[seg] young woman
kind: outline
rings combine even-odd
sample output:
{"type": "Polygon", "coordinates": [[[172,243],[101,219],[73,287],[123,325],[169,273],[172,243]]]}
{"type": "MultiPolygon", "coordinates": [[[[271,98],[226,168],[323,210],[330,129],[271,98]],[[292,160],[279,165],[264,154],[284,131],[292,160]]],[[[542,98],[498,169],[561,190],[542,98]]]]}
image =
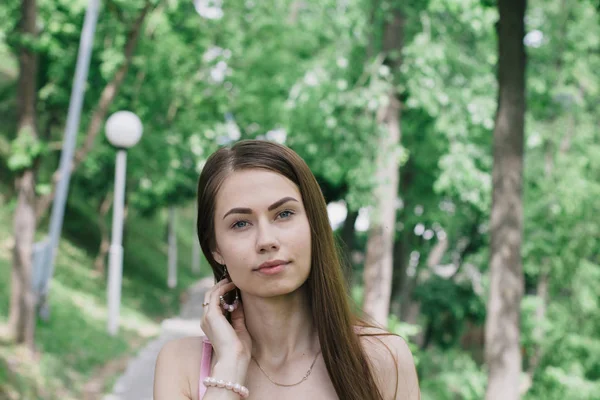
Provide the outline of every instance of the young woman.
{"type": "Polygon", "coordinates": [[[325,201],[315,178],[303,160],[287,147],[264,141],[241,141],[229,148],[222,148],[209,157],[199,178],[197,231],[201,246],[218,282],[205,296],[202,329],[206,336],[180,339],[167,343],[158,356],[155,373],[154,400],[230,400],[242,398],[266,400],[274,399],[411,400],[421,398],[412,353],[403,339],[366,323],[354,316],[328,218],[325,201]]]}

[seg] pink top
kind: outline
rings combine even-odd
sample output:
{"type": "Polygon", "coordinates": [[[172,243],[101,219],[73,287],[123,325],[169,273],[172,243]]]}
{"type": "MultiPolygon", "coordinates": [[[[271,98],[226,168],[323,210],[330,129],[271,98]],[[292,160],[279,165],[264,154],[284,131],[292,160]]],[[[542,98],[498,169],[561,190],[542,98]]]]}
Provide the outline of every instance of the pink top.
{"type": "Polygon", "coordinates": [[[211,344],[209,340],[204,336],[203,341],[202,356],[200,369],[199,392],[199,399],[202,400],[203,397],[207,389],[203,382],[205,378],[209,376],[210,372],[211,365],[211,361],[213,349],[211,344]]]}

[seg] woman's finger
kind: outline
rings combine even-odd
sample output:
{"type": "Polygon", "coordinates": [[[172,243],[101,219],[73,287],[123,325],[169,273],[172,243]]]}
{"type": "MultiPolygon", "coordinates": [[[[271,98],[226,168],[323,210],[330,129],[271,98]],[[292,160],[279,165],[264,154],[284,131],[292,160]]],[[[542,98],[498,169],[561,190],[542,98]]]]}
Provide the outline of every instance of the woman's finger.
{"type": "MultiPolygon", "coordinates": [[[[213,292],[217,290],[224,285],[228,283],[230,283],[230,281],[225,279],[220,281],[215,284],[206,292],[204,296],[204,300],[203,304],[211,303],[210,302],[211,298],[213,292]]],[[[205,308],[206,310],[206,305],[205,308]]]]}
{"type": "Polygon", "coordinates": [[[228,282],[219,283],[215,285],[212,289],[205,294],[204,307],[204,316],[212,310],[214,312],[221,309],[220,300],[220,296],[221,296],[230,291],[235,289],[236,287],[232,282],[228,281],[228,282]]]}
{"type": "Polygon", "coordinates": [[[210,302],[210,295],[212,288],[205,292],[203,303],[203,308],[206,312],[206,304],[210,302]]]}
{"type": "Polygon", "coordinates": [[[202,305],[203,307],[203,314],[205,317],[207,313],[209,308],[208,309],[209,304],[210,306],[211,294],[214,289],[214,285],[213,287],[206,291],[205,295],[204,296],[204,300],[202,305]]]}
{"type": "Polygon", "coordinates": [[[210,298],[211,305],[214,303],[219,309],[220,307],[220,296],[222,296],[228,292],[234,290],[236,287],[234,283],[230,281],[226,283],[217,287],[212,291],[210,298]]]}

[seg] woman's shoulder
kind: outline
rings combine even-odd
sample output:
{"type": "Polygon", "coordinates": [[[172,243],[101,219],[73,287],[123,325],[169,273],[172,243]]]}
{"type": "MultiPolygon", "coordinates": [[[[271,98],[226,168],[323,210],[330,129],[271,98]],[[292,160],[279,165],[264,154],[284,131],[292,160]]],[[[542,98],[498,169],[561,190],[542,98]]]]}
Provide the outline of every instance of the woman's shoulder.
{"type": "Polygon", "coordinates": [[[357,327],[356,331],[359,337],[367,355],[373,359],[372,361],[376,361],[380,363],[386,363],[390,365],[408,362],[413,364],[413,357],[407,342],[400,336],[380,328],[374,327],[357,327]]]}
{"type": "Polygon", "coordinates": [[[164,344],[159,352],[156,362],[154,381],[154,386],[155,392],[170,393],[180,392],[193,399],[197,398],[197,396],[192,388],[197,387],[200,371],[200,367],[202,356],[204,337],[185,337],[170,340],[164,344]]]}
{"type": "Polygon", "coordinates": [[[400,336],[389,332],[383,329],[375,327],[357,327],[356,330],[366,354],[372,365],[374,374],[378,380],[383,391],[384,399],[393,399],[397,398],[408,399],[419,399],[418,379],[413,356],[407,342],[400,336]],[[390,382],[396,382],[396,385],[390,384],[390,382]]]}
{"type": "Polygon", "coordinates": [[[174,358],[178,358],[180,362],[188,358],[199,358],[201,355],[203,342],[207,339],[203,336],[191,336],[187,337],[183,337],[169,340],[162,347],[158,356],[163,356],[168,359],[174,358]]]}

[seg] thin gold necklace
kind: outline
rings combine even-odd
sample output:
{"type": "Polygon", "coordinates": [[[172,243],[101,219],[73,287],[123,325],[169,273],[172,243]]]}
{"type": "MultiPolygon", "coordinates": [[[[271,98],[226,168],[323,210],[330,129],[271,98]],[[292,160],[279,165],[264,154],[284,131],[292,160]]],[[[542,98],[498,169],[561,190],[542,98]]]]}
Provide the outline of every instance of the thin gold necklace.
{"type": "Polygon", "coordinates": [[[252,360],[256,363],[258,367],[268,379],[270,382],[278,386],[285,387],[289,387],[296,386],[307,380],[310,375],[319,355],[321,352],[320,350],[316,355],[310,367],[306,373],[300,381],[296,383],[292,384],[283,384],[276,382],[273,380],[271,378],[266,372],[260,365],[254,356],[252,356],[252,360]]]}

